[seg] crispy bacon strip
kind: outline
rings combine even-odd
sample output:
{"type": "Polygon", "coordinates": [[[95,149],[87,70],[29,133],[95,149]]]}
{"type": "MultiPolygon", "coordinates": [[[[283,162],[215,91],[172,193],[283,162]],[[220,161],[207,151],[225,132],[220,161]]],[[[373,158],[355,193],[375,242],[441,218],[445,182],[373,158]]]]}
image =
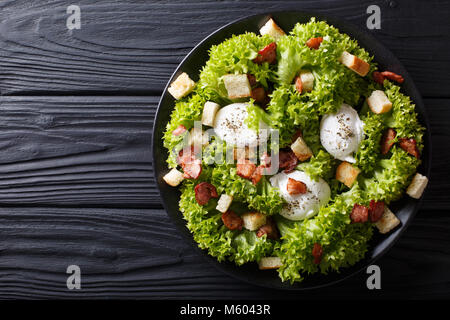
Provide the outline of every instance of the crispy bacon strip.
{"type": "Polygon", "coordinates": [[[292,138],[292,142],[294,142],[298,139],[296,138],[303,137],[302,132],[301,128],[300,130],[299,128],[295,133],[292,138]]]}
{"type": "Polygon", "coordinates": [[[195,197],[198,204],[202,205],[206,205],[212,197],[213,198],[218,198],[218,194],[216,189],[215,186],[207,182],[202,182],[198,184],[197,184],[194,189],[195,193],[195,197]]]}
{"type": "Polygon", "coordinates": [[[266,234],[268,239],[270,239],[275,240],[279,238],[279,232],[276,223],[269,217],[264,225],[259,228],[256,233],[257,237],[261,237],[265,234],[266,234]]]}
{"type": "Polygon", "coordinates": [[[411,138],[410,139],[406,138],[399,138],[399,144],[401,148],[405,151],[418,159],[419,159],[420,155],[420,153],[418,149],[416,140],[411,138]]]}
{"type": "Polygon", "coordinates": [[[367,222],[368,218],[369,210],[367,207],[355,203],[351,213],[350,216],[352,223],[363,223],[367,222]]]}
{"type": "Polygon", "coordinates": [[[259,165],[255,170],[252,175],[251,178],[252,183],[255,185],[262,179],[264,172],[264,171],[266,167],[263,165],[259,165]]]}
{"type": "Polygon", "coordinates": [[[287,173],[291,172],[294,170],[298,163],[298,158],[297,158],[292,150],[287,151],[281,150],[279,152],[279,167],[280,169],[284,169],[284,172],[287,173]]]}
{"type": "Polygon", "coordinates": [[[196,157],[197,150],[192,146],[182,149],[179,153],[177,159],[177,163],[181,166],[184,172],[183,176],[188,179],[197,179],[200,175],[202,171],[201,160],[196,157]]]}
{"type": "Polygon", "coordinates": [[[299,92],[301,95],[303,88],[303,86],[302,81],[300,76],[297,76],[295,80],[295,87],[298,93],[299,92]]]}
{"type": "Polygon", "coordinates": [[[370,221],[373,223],[377,222],[382,216],[384,212],[384,207],[385,205],[383,201],[379,201],[371,200],[369,207],[369,213],[370,221]]]}
{"type": "Polygon", "coordinates": [[[229,210],[222,214],[221,218],[224,224],[228,229],[233,230],[242,230],[243,222],[242,218],[237,215],[237,214],[230,210],[229,210]]]}
{"type": "Polygon", "coordinates": [[[263,87],[257,87],[251,90],[251,98],[252,98],[259,104],[263,107],[264,107],[268,104],[270,100],[266,92],[263,87]]]}
{"type": "Polygon", "coordinates": [[[309,48],[317,50],[320,46],[323,40],[323,37],[317,37],[315,38],[310,38],[306,43],[306,44],[309,48]]]}
{"type": "Polygon", "coordinates": [[[237,174],[243,178],[248,179],[250,179],[256,169],[256,165],[249,160],[247,159],[240,159],[237,164],[236,166],[237,170],[237,174]]]}
{"type": "Polygon", "coordinates": [[[253,74],[247,73],[247,77],[250,85],[252,87],[256,85],[257,83],[256,77],[253,74]]]}
{"type": "Polygon", "coordinates": [[[320,264],[321,260],[322,260],[323,250],[322,246],[318,243],[315,243],[312,250],[312,255],[314,258],[314,263],[316,264],[320,264]]]}
{"type": "Polygon", "coordinates": [[[387,71],[383,71],[382,73],[381,71],[381,75],[386,78],[397,82],[401,84],[402,83],[404,82],[404,78],[400,75],[397,74],[393,72],[387,71]]]}
{"type": "Polygon", "coordinates": [[[273,42],[268,45],[258,52],[258,56],[254,59],[253,60],[254,63],[261,64],[265,62],[267,62],[270,64],[272,64],[276,62],[276,58],[277,58],[276,54],[276,50],[277,46],[275,42],[273,42]]]}
{"type": "Polygon", "coordinates": [[[307,188],[306,184],[300,181],[294,180],[296,179],[289,178],[288,181],[287,186],[287,190],[290,195],[303,194],[307,192],[307,188]]]}
{"type": "Polygon", "coordinates": [[[404,78],[402,76],[390,71],[384,71],[382,72],[374,71],[372,75],[374,81],[382,85],[383,85],[383,83],[386,78],[397,82],[401,84],[402,83],[404,82],[404,78]]]}
{"type": "Polygon", "coordinates": [[[384,131],[384,132],[381,139],[381,153],[384,155],[386,155],[389,151],[394,143],[394,140],[396,136],[396,132],[394,129],[390,128],[389,128],[384,131]]]}
{"type": "Polygon", "coordinates": [[[181,124],[174,130],[173,130],[172,134],[176,136],[178,136],[185,132],[187,130],[185,126],[181,124]]]}

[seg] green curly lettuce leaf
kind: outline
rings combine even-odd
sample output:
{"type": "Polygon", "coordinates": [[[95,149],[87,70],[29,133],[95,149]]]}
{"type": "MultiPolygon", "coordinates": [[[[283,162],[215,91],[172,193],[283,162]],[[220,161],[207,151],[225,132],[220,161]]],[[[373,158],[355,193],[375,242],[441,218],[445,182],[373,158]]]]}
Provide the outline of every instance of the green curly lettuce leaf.
{"type": "Polygon", "coordinates": [[[349,215],[355,202],[365,204],[369,201],[365,199],[361,189],[356,184],[352,189],[335,197],[329,205],[321,208],[318,214],[313,218],[301,222],[283,226],[278,219],[278,225],[283,234],[281,243],[276,249],[276,254],[281,258],[283,265],[278,271],[282,280],[291,282],[302,281],[305,274],[319,272],[326,273],[332,270],[338,271],[341,267],[346,267],[355,263],[362,258],[367,250],[367,243],[372,235],[370,224],[356,224],[350,225],[349,215]],[[319,265],[315,264],[312,250],[315,243],[320,243],[323,249],[322,261],[319,265]]]}
{"type": "Polygon", "coordinates": [[[330,154],[323,150],[321,150],[307,162],[300,163],[297,167],[297,169],[303,171],[309,175],[313,180],[318,181],[320,177],[326,180],[329,181],[334,177],[336,168],[338,161],[331,156],[330,154]]]}
{"type": "MultiPolygon", "coordinates": [[[[208,250],[209,254],[215,257],[220,261],[228,260],[233,261],[238,265],[253,261],[257,261],[263,257],[272,254],[274,243],[265,236],[258,238],[255,233],[247,230],[230,230],[225,227],[221,220],[221,213],[214,209],[217,202],[212,199],[207,206],[201,206],[196,202],[194,189],[196,184],[203,180],[207,180],[211,170],[206,170],[199,181],[185,180],[181,189],[181,194],[179,206],[184,218],[187,222],[187,227],[192,233],[195,240],[200,248],[208,250]]],[[[237,205],[242,211],[243,204],[237,205]]]]}
{"type": "Polygon", "coordinates": [[[413,175],[416,171],[420,163],[420,160],[410,155],[406,152],[395,145],[392,149],[392,156],[388,159],[381,159],[378,164],[377,168],[374,170],[373,177],[363,180],[363,186],[367,194],[368,198],[376,200],[382,200],[387,204],[400,198],[409,184],[413,175]]]}
{"type": "Polygon", "coordinates": [[[268,35],[264,36],[260,36],[253,33],[248,32],[240,35],[234,35],[230,38],[219,44],[211,47],[210,52],[210,57],[200,74],[199,87],[206,88],[215,92],[224,99],[228,99],[228,94],[223,82],[223,76],[227,74],[245,74],[249,73],[254,75],[257,81],[261,83],[265,88],[268,88],[268,81],[274,81],[275,77],[273,67],[267,63],[257,64],[251,61],[258,56],[258,51],[262,49],[267,45],[273,41],[268,35]]]}

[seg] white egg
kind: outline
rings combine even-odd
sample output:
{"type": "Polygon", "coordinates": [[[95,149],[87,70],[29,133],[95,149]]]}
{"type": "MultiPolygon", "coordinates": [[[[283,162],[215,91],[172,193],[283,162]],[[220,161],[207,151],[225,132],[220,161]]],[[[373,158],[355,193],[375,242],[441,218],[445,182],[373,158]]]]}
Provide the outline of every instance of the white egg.
{"type": "Polygon", "coordinates": [[[352,154],[358,150],[360,144],[363,138],[364,134],[363,128],[364,124],[360,119],[357,111],[347,104],[343,104],[336,113],[324,115],[321,121],[320,128],[320,138],[322,146],[333,156],[337,159],[353,163],[356,161],[352,154]]]}
{"type": "Polygon", "coordinates": [[[296,170],[287,174],[283,172],[277,174],[270,178],[270,182],[273,187],[278,188],[281,195],[286,201],[287,203],[279,214],[288,219],[296,221],[311,217],[318,213],[320,207],[326,205],[330,198],[331,193],[329,185],[321,178],[317,181],[312,180],[305,172],[296,170]],[[307,192],[303,194],[290,195],[287,190],[287,186],[289,178],[303,182],[307,188],[307,192]]]}
{"type": "Polygon", "coordinates": [[[268,140],[269,132],[268,127],[265,123],[261,122],[259,132],[249,128],[245,122],[246,118],[248,117],[247,104],[245,103],[234,103],[221,108],[217,113],[214,120],[214,130],[216,135],[227,143],[227,145],[234,145],[239,147],[259,145],[268,140]]]}

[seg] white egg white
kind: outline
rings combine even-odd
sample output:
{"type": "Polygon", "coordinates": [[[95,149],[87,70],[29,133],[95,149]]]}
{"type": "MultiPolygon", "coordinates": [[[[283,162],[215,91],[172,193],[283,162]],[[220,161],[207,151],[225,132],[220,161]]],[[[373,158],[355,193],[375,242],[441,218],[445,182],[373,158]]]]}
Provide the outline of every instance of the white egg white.
{"type": "Polygon", "coordinates": [[[221,108],[216,115],[214,121],[214,130],[217,136],[229,145],[233,145],[239,147],[259,145],[268,140],[268,127],[265,123],[261,122],[259,132],[249,128],[245,122],[246,118],[248,117],[247,104],[245,103],[234,103],[221,108]]]}
{"type": "Polygon", "coordinates": [[[296,170],[287,174],[283,172],[277,174],[270,178],[270,182],[273,187],[278,188],[281,195],[286,201],[287,203],[283,208],[280,213],[285,218],[296,221],[305,219],[313,216],[318,213],[320,207],[326,205],[330,198],[331,193],[329,185],[321,178],[317,181],[312,180],[305,172],[296,170]],[[307,192],[303,194],[290,195],[287,190],[288,178],[303,182],[307,187],[307,192]]]}
{"type": "Polygon", "coordinates": [[[339,110],[335,113],[324,115],[321,121],[320,128],[320,138],[322,146],[336,159],[353,163],[356,161],[352,154],[357,151],[364,135],[363,128],[364,124],[360,119],[357,111],[347,104],[342,104],[339,110]]]}

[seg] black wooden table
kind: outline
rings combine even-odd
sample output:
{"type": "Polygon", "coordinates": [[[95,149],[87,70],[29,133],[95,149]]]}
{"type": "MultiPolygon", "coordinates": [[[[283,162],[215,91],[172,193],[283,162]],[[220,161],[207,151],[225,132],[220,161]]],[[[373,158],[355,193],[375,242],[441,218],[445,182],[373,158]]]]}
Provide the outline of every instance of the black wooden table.
{"type": "Polygon", "coordinates": [[[450,22],[450,1],[391,1],[207,1],[57,1],[1,0],[0,8],[0,298],[217,298],[331,298],[450,298],[450,187],[450,92],[450,22]],[[291,9],[311,11],[342,17],[366,29],[367,7],[374,4],[381,8],[381,29],[369,31],[396,54],[409,71],[423,96],[431,122],[434,153],[431,179],[421,209],[404,235],[378,263],[382,273],[382,290],[367,290],[365,271],[334,286],[307,292],[282,292],[261,288],[238,281],[219,272],[183,241],[162,208],[153,176],[151,158],[151,131],[159,96],[176,66],[191,49],[208,34],[226,23],[250,14],[291,9]],[[78,265],[81,270],[81,289],[69,290],[66,285],[68,265],[78,265]],[[67,7],[73,4],[80,7],[81,28],[69,30],[67,7]]]}

